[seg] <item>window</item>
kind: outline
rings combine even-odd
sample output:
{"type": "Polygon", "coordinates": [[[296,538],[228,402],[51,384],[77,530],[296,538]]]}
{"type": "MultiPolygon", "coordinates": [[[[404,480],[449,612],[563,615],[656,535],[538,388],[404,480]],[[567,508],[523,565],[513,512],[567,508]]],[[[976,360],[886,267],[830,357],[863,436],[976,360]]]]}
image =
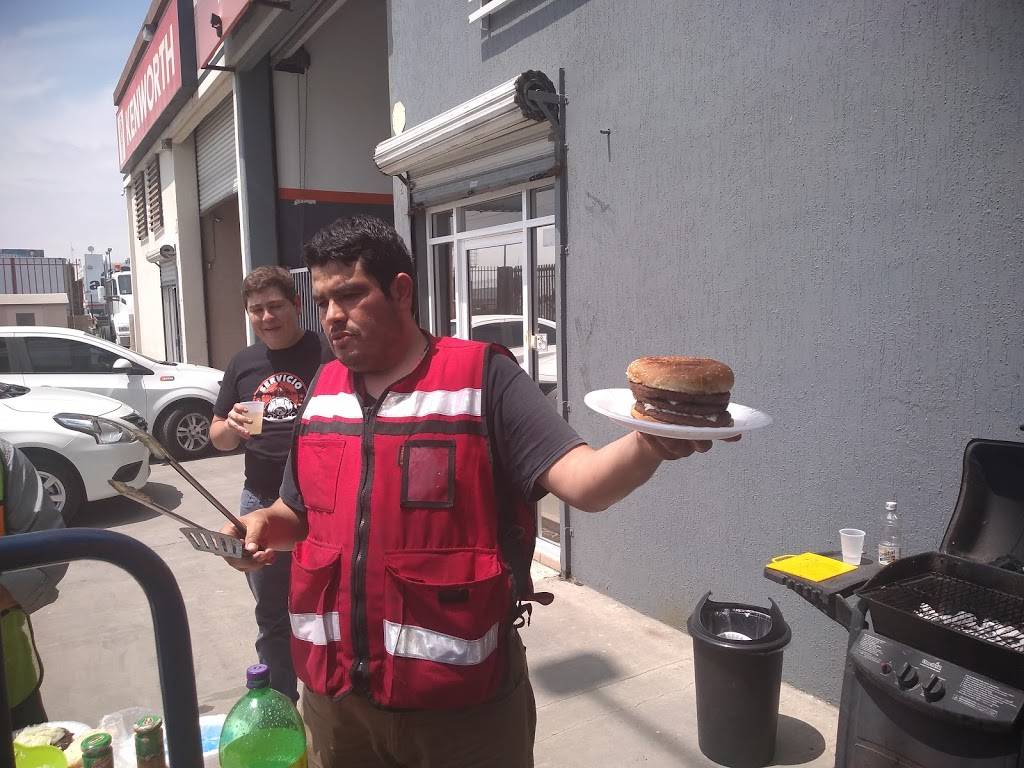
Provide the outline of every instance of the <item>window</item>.
{"type": "Polygon", "coordinates": [[[141,241],[146,239],[149,233],[147,221],[146,200],[144,173],[140,172],[133,176],[133,209],[137,239],[141,241]]]}
{"type": "Polygon", "coordinates": [[[460,231],[482,229],[522,221],[522,194],[515,194],[509,196],[468,204],[458,209],[460,227],[460,231]]]}
{"type": "Polygon", "coordinates": [[[163,229],[164,223],[163,219],[160,177],[159,156],[154,155],[148,164],[145,171],[146,205],[148,209],[148,221],[150,231],[156,233],[163,229]]]}
{"type": "Polygon", "coordinates": [[[132,287],[131,274],[118,274],[116,276],[118,287],[118,293],[123,296],[132,294],[132,287]]]}
{"type": "Polygon", "coordinates": [[[118,358],[117,354],[93,345],[69,339],[41,337],[26,337],[25,342],[31,372],[37,373],[57,373],[61,374],[80,373],[111,373],[113,364],[118,358]]]}
{"type": "Polygon", "coordinates": [[[31,312],[16,312],[16,326],[32,326],[36,325],[35,314],[31,312]]]}
{"type": "Polygon", "coordinates": [[[13,372],[12,370],[11,357],[8,347],[7,340],[0,338],[0,374],[13,372]]]}

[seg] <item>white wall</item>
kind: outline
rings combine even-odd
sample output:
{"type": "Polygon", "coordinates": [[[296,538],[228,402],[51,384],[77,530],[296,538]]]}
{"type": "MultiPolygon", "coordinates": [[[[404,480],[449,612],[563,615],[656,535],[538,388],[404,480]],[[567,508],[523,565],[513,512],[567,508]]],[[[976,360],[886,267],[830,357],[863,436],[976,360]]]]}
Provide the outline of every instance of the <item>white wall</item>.
{"type": "Polygon", "coordinates": [[[278,187],[353,192],[392,193],[392,180],[378,171],[372,160],[374,146],[390,135],[386,20],[387,6],[379,0],[349,0],[304,44],[312,60],[306,75],[273,72],[278,187]],[[302,146],[305,141],[305,173],[302,168],[302,146]],[[303,105],[305,109],[305,132],[303,128],[303,105]]]}

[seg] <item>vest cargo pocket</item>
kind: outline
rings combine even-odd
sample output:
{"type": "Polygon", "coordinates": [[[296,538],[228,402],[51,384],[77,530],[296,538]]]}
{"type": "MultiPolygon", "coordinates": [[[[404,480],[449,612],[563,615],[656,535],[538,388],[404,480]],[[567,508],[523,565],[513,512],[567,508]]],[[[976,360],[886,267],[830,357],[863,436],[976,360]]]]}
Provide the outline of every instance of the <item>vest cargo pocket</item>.
{"type": "Polygon", "coordinates": [[[385,654],[383,686],[389,707],[443,709],[473,706],[493,698],[503,681],[507,663],[508,620],[511,601],[511,582],[494,551],[481,549],[395,551],[385,555],[384,636],[385,654]]]}
{"type": "Polygon", "coordinates": [[[340,440],[300,438],[296,454],[298,484],[306,507],[323,513],[333,513],[336,502],[338,480],[346,443],[340,440]]]}
{"type": "Polygon", "coordinates": [[[298,543],[292,557],[291,582],[289,598],[289,618],[292,632],[291,645],[296,672],[306,685],[316,692],[322,694],[339,688],[344,681],[344,672],[339,661],[339,645],[342,641],[342,619],[338,607],[338,587],[342,553],[338,548],[307,540],[298,543]]]}

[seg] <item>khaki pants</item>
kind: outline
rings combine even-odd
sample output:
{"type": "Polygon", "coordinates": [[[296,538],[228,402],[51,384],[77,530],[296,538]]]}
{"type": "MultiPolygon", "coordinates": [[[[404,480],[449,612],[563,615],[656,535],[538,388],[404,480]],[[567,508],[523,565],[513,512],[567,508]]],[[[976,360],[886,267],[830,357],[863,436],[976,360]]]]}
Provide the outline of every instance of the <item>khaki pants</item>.
{"type": "Polygon", "coordinates": [[[516,632],[510,644],[511,663],[509,681],[505,691],[494,700],[478,707],[449,711],[388,711],[375,707],[362,696],[353,694],[338,700],[304,690],[302,697],[304,718],[310,737],[309,768],[532,768],[536,717],[535,699],[529,679],[524,649],[516,632]]]}

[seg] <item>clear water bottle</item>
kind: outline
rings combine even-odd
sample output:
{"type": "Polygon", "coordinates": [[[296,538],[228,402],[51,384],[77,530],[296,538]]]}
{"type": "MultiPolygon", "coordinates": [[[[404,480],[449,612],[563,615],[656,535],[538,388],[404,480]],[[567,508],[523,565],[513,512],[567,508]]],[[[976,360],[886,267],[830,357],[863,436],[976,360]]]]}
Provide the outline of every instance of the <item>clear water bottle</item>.
{"type": "Polygon", "coordinates": [[[267,665],[258,664],[248,668],[246,685],[249,690],[233,707],[224,722],[219,745],[219,756],[221,768],[307,768],[307,754],[305,729],[298,711],[288,697],[270,688],[267,665]]]}
{"type": "Polygon", "coordinates": [[[890,501],[885,504],[885,513],[883,517],[882,531],[878,546],[878,564],[883,565],[888,565],[901,557],[901,540],[899,519],[896,512],[897,506],[896,501],[890,501]]]}

